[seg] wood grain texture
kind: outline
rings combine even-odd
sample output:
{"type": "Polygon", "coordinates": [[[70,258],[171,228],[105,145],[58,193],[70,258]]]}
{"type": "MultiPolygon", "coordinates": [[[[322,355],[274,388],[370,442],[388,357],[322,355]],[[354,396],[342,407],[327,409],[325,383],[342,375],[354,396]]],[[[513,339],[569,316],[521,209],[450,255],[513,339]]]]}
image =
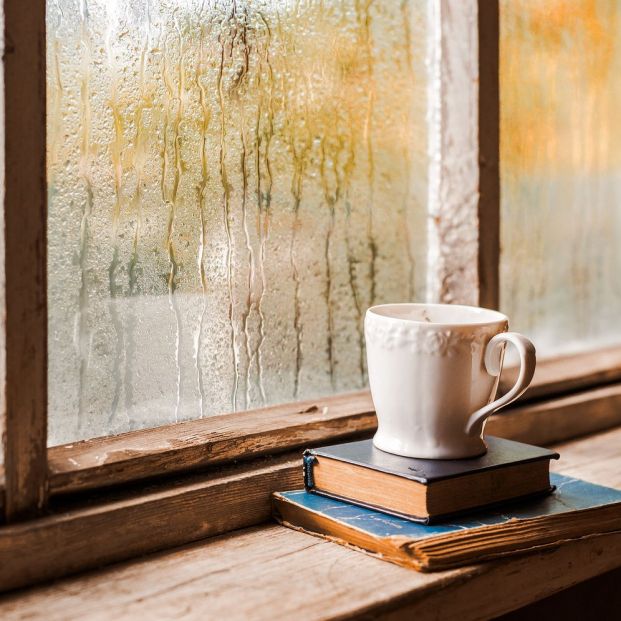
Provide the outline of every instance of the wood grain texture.
{"type": "Polygon", "coordinates": [[[529,621],[533,619],[561,619],[565,621],[583,621],[587,619],[607,619],[612,611],[621,610],[621,590],[617,588],[621,581],[621,567],[587,580],[526,606],[496,618],[495,621],[529,621]]]}
{"type": "MultiPolygon", "coordinates": [[[[621,533],[583,539],[547,551],[435,574],[420,574],[311,536],[270,525],[231,534],[71,578],[0,598],[0,617],[7,621],[27,619],[56,621],[79,618],[128,620],[138,618],[177,619],[330,619],[402,619],[462,621],[492,618],[621,565],[621,533]]],[[[621,428],[557,447],[562,456],[556,470],[621,488],[621,428]]]]}
{"type": "MultiPolygon", "coordinates": [[[[616,346],[545,359],[538,362],[534,378],[530,386],[521,399],[522,402],[554,396],[601,385],[621,380],[621,347],[616,346]]],[[[500,384],[500,392],[507,392],[515,382],[519,369],[515,367],[507,367],[503,372],[500,384]]]]}
{"type": "MultiPolygon", "coordinates": [[[[210,473],[187,476],[176,481],[168,479],[151,485],[85,495],[59,496],[52,505],[52,514],[47,517],[0,528],[0,590],[5,590],[196,540],[207,536],[261,523],[269,517],[268,495],[272,491],[302,486],[302,471],[299,456],[290,453],[279,458],[261,458],[234,466],[215,468],[210,473]]],[[[550,443],[572,436],[578,428],[583,432],[605,428],[621,421],[621,386],[611,386],[599,390],[558,400],[557,404],[532,404],[495,417],[490,421],[488,431],[500,436],[538,443],[550,443]]],[[[233,432],[226,450],[220,457],[230,460],[239,448],[234,444],[240,435],[233,432]]]]}
{"type": "Polygon", "coordinates": [[[5,470],[5,516],[10,521],[41,512],[46,500],[47,382],[46,230],[46,168],[45,164],[46,108],[45,64],[45,0],[23,3],[4,0],[5,50],[3,59],[5,95],[5,193],[4,197],[6,297],[6,419],[4,464],[5,470]]]}
{"type": "Polygon", "coordinates": [[[479,173],[478,227],[478,250],[479,306],[497,309],[499,305],[500,219],[500,182],[499,167],[500,133],[499,62],[499,8],[497,0],[478,0],[478,74],[479,78],[478,107],[478,151],[479,173]]]}
{"type": "MultiPolygon", "coordinates": [[[[53,513],[49,517],[0,528],[0,591],[185,543],[204,537],[263,522],[269,517],[268,496],[273,491],[302,486],[302,470],[299,458],[290,453],[279,458],[264,458],[182,478],[177,481],[167,480],[149,485],[92,494],[95,499],[84,495],[58,497],[52,506],[53,513]]],[[[584,395],[564,398],[554,409],[548,404],[529,405],[492,418],[488,431],[496,435],[539,443],[551,443],[573,435],[576,429],[593,431],[621,422],[621,385],[600,389],[599,399],[584,395]]]]}
{"type": "Polygon", "coordinates": [[[612,385],[576,393],[563,397],[535,403],[528,403],[502,412],[490,418],[485,429],[485,433],[538,445],[549,445],[597,432],[621,425],[621,384],[612,385]]]}
{"type": "Polygon", "coordinates": [[[341,440],[353,435],[372,431],[376,426],[374,408],[369,392],[361,392],[213,417],[108,437],[85,441],[51,448],[48,453],[51,490],[56,493],[88,489],[209,466],[242,459],[249,459],[270,453],[284,452],[309,445],[341,440]]]}
{"type": "Polygon", "coordinates": [[[435,574],[420,574],[306,535],[272,526],[265,526],[153,556],[0,599],[0,613],[6,621],[31,620],[63,621],[73,619],[132,621],[137,618],[202,620],[209,619],[251,620],[272,619],[400,619],[469,621],[488,618],[512,610],[618,566],[621,561],[621,534],[582,540],[547,552],[496,563],[435,574]]]}
{"type": "Polygon", "coordinates": [[[587,538],[547,551],[514,559],[510,562],[498,563],[486,568],[484,573],[461,580],[457,580],[431,595],[414,594],[380,608],[381,618],[387,621],[411,619],[453,621],[483,621],[516,609],[572,586],[578,583],[621,566],[621,533],[587,538]]]}
{"type": "Polygon", "coordinates": [[[274,491],[302,486],[301,456],[290,458],[270,460],[255,465],[253,469],[230,468],[214,475],[193,477],[180,482],[144,488],[138,493],[130,491],[107,497],[99,494],[93,499],[54,508],[54,514],[19,524],[6,526],[0,529],[0,590],[4,591],[35,582],[186,543],[231,530],[267,521],[270,515],[270,494],[274,491]]]}
{"type": "MultiPolygon", "coordinates": [[[[48,453],[51,493],[57,494],[97,488],[245,459],[288,451],[298,448],[335,442],[356,436],[368,436],[374,432],[377,424],[372,401],[369,392],[357,393],[192,421],[51,448],[48,453]]],[[[553,400],[514,406],[491,418],[486,429],[489,434],[540,444],[547,444],[608,428],[620,422],[619,407],[620,384],[553,400]]]]}
{"type": "Polygon", "coordinates": [[[478,101],[477,0],[462,0],[458,2],[438,0],[428,4],[428,77],[428,143],[429,165],[428,169],[427,288],[427,301],[478,305],[479,299],[478,251],[479,245],[478,220],[479,186],[478,101]]]}
{"type": "Polygon", "coordinates": [[[615,428],[604,433],[571,442],[561,446],[561,459],[557,462],[552,462],[552,470],[591,481],[598,484],[605,485],[621,489],[621,428],[615,428]]]}

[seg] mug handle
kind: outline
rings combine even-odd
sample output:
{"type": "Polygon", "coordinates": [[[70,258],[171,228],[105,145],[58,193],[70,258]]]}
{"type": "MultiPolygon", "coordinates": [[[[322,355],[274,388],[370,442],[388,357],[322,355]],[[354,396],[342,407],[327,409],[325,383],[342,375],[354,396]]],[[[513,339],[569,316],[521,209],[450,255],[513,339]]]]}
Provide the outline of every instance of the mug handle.
{"type": "Polygon", "coordinates": [[[514,332],[504,332],[494,336],[487,344],[484,361],[487,372],[491,375],[499,377],[502,370],[504,348],[506,343],[512,344],[518,352],[520,360],[520,370],[516,383],[506,394],[473,413],[468,420],[465,431],[469,435],[481,435],[483,424],[489,415],[512,402],[522,395],[529,385],[534,374],[536,363],[536,349],[530,340],[521,334],[514,332]]]}

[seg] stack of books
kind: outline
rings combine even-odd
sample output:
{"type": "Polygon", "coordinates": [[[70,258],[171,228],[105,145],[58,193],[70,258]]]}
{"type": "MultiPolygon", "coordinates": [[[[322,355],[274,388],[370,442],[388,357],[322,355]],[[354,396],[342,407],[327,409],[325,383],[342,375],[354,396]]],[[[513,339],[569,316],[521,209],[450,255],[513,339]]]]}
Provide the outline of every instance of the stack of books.
{"type": "Polygon", "coordinates": [[[572,539],[621,529],[621,491],[550,473],[550,460],[560,456],[546,449],[499,438],[487,437],[488,452],[479,458],[454,460],[430,460],[399,457],[375,448],[371,440],[352,442],[306,451],[303,458],[305,489],[273,494],[273,515],[283,525],[364,550],[393,562],[422,571],[447,569],[489,559],[554,545],[572,539]]]}

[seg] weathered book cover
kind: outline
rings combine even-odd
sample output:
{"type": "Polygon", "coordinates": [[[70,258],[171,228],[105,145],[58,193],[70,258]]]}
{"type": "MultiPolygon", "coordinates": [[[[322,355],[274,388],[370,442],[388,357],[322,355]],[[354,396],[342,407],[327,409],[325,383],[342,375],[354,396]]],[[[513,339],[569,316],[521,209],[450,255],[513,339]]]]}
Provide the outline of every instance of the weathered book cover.
{"type": "MultiPolygon", "coordinates": [[[[376,504],[365,503],[359,499],[353,486],[348,493],[336,494],[328,489],[322,489],[315,484],[314,470],[317,459],[325,458],[362,467],[369,470],[392,475],[429,487],[438,482],[463,477],[468,477],[491,471],[560,458],[558,453],[544,448],[510,440],[489,436],[485,438],[488,446],[487,453],[479,457],[469,459],[439,460],[409,458],[391,454],[380,450],[374,447],[372,440],[350,442],[304,451],[304,481],[306,490],[363,506],[424,523],[429,523],[467,511],[472,511],[473,506],[429,516],[407,514],[376,504]]],[[[548,484],[545,489],[524,490],[521,494],[513,494],[500,500],[505,503],[509,497],[514,499],[534,495],[540,496],[553,490],[548,484]]],[[[479,503],[479,508],[485,506],[494,506],[494,503],[479,503]]]]}
{"type": "Polygon", "coordinates": [[[301,490],[273,494],[274,517],[283,525],[332,540],[341,544],[356,547],[395,563],[423,571],[441,570],[530,550],[559,545],[565,541],[621,530],[621,491],[552,473],[550,481],[557,487],[554,493],[545,497],[511,504],[501,509],[488,511],[430,526],[301,490]]]}
{"type": "Polygon", "coordinates": [[[517,464],[559,458],[558,453],[541,447],[487,435],[485,439],[488,449],[487,453],[479,457],[468,459],[442,460],[408,458],[388,453],[374,447],[372,439],[345,443],[314,449],[310,449],[305,452],[306,485],[308,489],[312,488],[312,456],[322,456],[362,466],[367,468],[392,474],[428,485],[434,482],[517,464]]]}

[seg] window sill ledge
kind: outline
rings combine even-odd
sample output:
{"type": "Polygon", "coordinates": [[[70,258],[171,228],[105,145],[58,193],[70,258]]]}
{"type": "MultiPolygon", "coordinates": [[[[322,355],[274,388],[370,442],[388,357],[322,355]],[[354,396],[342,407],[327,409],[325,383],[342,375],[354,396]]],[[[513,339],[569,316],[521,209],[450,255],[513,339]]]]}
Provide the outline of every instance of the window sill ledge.
{"type": "MultiPolygon", "coordinates": [[[[318,417],[315,421],[299,421],[278,409],[272,413],[283,420],[281,429],[271,419],[272,433],[265,435],[254,427],[244,430],[244,416],[216,417],[207,423],[223,428],[189,442],[188,451],[206,461],[207,469],[196,473],[172,473],[167,477],[90,491],[78,483],[73,493],[53,496],[47,515],[24,522],[0,526],[0,591],[7,591],[196,541],[264,523],[270,519],[270,494],[274,491],[302,487],[301,447],[333,442],[343,435],[370,436],[375,426],[375,414],[369,411],[369,396],[363,394],[339,397],[340,408],[336,408],[333,399],[327,416],[315,407],[309,412],[297,413],[301,418],[318,417]],[[271,450],[281,454],[258,457],[271,450]]],[[[491,418],[486,429],[489,434],[540,444],[550,445],[621,424],[621,384],[615,384],[547,401],[523,405],[491,418]]],[[[135,462],[115,462],[114,467],[120,467],[119,476],[106,480],[109,485],[133,478],[135,462]]],[[[166,454],[165,464],[173,455],[166,454]]]]}
{"type": "MultiPolygon", "coordinates": [[[[57,582],[0,598],[0,618],[8,620],[28,617],[32,619],[98,618],[99,610],[120,621],[141,617],[183,615],[186,619],[223,618],[351,618],[367,615],[391,618],[458,618],[462,621],[492,617],[514,610],[578,583],[621,566],[621,533],[583,539],[540,553],[441,573],[419,574],[308,535],[271,525],[248,529],[57,582]]],[[[562,457],[555,470],[621,489],[621,427],[558,447],[562,457]]]]}

